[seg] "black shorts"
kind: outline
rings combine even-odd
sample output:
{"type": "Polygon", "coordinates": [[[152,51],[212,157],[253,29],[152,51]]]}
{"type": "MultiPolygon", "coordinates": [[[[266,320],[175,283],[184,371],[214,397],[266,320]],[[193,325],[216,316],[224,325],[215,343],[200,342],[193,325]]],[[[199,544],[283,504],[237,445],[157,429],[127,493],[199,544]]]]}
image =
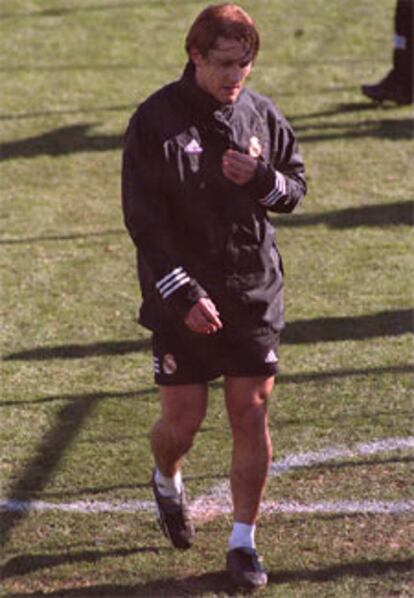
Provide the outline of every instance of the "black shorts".
{"type": "Polygon", "coordinates": [[[237,340],[228,340],[223,330],[211,335],[202,335],[190,332],[174,335],[155,332],[153,336],[153,358],[155,382],[160,385],[172,385],[205,383],[221,376],[247,377],[266,376],[270,377],[277,373],[278,357],[278,348],[280,337],[278,333],[257,334],[253,333],[248,337],[237,340]]]}

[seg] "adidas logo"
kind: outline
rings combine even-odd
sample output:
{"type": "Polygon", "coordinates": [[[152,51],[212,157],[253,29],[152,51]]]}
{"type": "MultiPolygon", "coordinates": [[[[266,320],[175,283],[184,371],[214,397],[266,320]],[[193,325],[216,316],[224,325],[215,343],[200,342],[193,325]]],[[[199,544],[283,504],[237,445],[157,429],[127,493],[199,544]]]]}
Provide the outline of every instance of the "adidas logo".
{"type": "Polygon", "coordinates": [[[274,363],[278,362],[278,359],[274,351],[275,350],[270,350],[267,355],[265,359],[265,363],[274,363]]]}
{"type": "Polygon", "coordinates": [[[200,145],[197,140],[193,138],[184,148],[184,152],[188,154],[199,154],[203,152],[203,148],[200,145]]]}

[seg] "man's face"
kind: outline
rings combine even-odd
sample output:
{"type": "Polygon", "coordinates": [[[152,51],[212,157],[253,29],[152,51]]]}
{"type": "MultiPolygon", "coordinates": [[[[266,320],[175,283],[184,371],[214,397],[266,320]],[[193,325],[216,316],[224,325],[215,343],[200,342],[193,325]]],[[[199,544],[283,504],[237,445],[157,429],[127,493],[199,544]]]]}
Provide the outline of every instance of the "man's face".
{"type": "Polygon", "coordinates": [[[195,75],[197,83],[201,89],[208,93],[221,103],[226,104],[230,104],[236,101],[243,87],[244,83],[252,68],[252,57],[251,50],[241,41],[219,37],[213,49],[210,49],[206,57],[203,57],[194,47],[191,51],[191,59],[195,65],[196,71],[195,75]]]}

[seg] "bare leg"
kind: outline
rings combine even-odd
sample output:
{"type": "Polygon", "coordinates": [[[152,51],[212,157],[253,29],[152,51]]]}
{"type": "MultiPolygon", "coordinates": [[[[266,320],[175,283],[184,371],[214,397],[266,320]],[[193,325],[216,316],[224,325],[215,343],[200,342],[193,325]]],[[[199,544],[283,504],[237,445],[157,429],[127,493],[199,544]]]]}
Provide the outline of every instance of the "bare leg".
{"type": "Polygon", "coordinates": [[[177,549],[187,549],[191,547],[194,539],[195,531],[191,521],[186,503],[184,490],[181,484],[181,476],[179,472],[182,459],[191,447],[194,437],[197,432],[206,413],[207,399],[207,384],[196,385],[160,386],[161,410],[161,416],[152,428],[150,435],[151,446],[155,462],[156,468],[153,473],[152,484],[153,491],[157,506],[159,523],[164,534],[177,549]]]}
{"type": "Polygon", "coordinates": [[[267,401],[273,387],[274,381],[273,377],[242,378],[226,377],[225,384],[226,403],[233,436],[233,449],[230,480],[233,498],[234,512],[234,521],[252,525],[257,519],[261,499],[265,486],[268,471],[272,456],[272,448],[268,426],[267,401]]]}
{"type": "Polygon", "coordinates": [[[181,460],[191,447],[194,438],[206,414],[207,402],[207,385],[201,384],[196,385],[160,386],[161,416],[153,427],[150,434],[151,447],[156,465],[160,472],[167,477],[173,477],[180,468],[181,460]]]}

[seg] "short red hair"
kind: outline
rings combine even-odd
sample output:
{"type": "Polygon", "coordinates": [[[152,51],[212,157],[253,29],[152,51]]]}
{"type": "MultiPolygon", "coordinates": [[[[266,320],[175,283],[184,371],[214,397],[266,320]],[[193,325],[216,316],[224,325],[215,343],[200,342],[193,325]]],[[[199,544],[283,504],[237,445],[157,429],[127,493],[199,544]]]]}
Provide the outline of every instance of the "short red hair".
{"type": "Polygon", "coordinates": [[[254,60],[259,50],[260,44],[259,34],[254,21],[243,9],[232,3],[223,3],[216,5],[211,5],[206,8],[197,16],[190,29],[187,36],[185,46],[188,55],[190,56],[191,49],[196,48],[204,58],[210,49],[214,48],[218,37],[222,37],[241,41],[247,44],[254,60]]]}

